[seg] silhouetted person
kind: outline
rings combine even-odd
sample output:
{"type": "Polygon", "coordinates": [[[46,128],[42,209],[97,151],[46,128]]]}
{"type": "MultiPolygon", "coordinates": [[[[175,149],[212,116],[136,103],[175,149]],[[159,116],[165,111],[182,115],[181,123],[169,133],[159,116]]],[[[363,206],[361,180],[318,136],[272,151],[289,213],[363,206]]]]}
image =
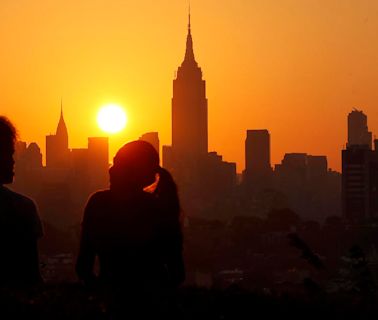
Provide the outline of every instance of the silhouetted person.
{"type": "Polygon", "coordinates": [[[30,199],[24,196],[14,192],[3,185],[12,183],[14,174],[14,161],[13,156],[15,149],[16,130],[7,118],[0,116],[0,287],[6,287],[11,286],[22,287],[36,284],[41,281],[39,269],[39,263],[37,241],[42,235],[42,226],[34,202],[30,199]]]}
{"type": "Polygon", "coordinates": [[[179,218],[180,209],[176,186],[170,174],[159,166],[159,157],[155,149],[149,143],[142,141],[135,141],[125,145],[119,150],[114,159],[114,165],[109,169],[110,179],[110,189],[98,192],[91,196],[86,206],[82,223],[82,229],[80,250],[77,262],[77,271],[79,278],[89,285],[95,283],[102,284],[130,303],[122,307],[131,308],[135,311],[138,305],[146,310],[152,306],[156,297],[178,286],[184,279],[184,268],[182,256],[182,236],[179,218]],[[97,255],[100,268],[98,278],[94,272],[94,264],[97,255]],[[155,181],[155,186],[146,191],[146,187],[151,186],[155,181]]]}

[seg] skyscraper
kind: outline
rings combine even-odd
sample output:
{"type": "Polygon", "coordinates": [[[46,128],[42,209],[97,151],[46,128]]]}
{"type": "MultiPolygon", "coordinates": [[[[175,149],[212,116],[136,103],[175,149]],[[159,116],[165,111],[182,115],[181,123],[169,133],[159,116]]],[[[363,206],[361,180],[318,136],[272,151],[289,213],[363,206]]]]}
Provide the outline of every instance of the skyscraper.
{"type": "Polygon", "coordinates": [[[245,142],[245,161],[246,165],[244,175],[244,181],[249,184],[253,184],[257,187],[262,184],[266,184],[270,178],[272,171],[270,161],[270,135],[268,130],[247,130],[247,136],[245,142]]]}
{"type": "Polygon", "coordinates": [[[186,50],[184,60],[178,69],[176,79],[173,80],[172,117],[172,147],[176,153],[182,156],[189,156],[196,159],[207,154],[208,148],[208,126],[207,122],[208,118],[206,91],[206,84],[202,77],[202,71],[195,59],[193,48],[193,42],[191,33],[190,14],[189,15],[188,31],[186,43],[186,50]]]}
{"type": "Polygon", "coordinates": [[[208,152],[208,102],[206,96],[206,83],[202,76],[202,71],[194,57],[192,34],[191,33],[190,12],[189,19],[184,60],[179,67],[173,83],[172,112],[172,146],[163,146],[163,166],[170,170],[178,184],[183,205],[189,213],[195,215],[215,199],[225,199],[236,183],[236,164],[225,162],[222,157],[215,152],[208,152]]]}
{"type": "Polygon", "coordinates": [[[61,110],[60,117],[55,135],[50,135],[46,136],[46,166],[49,168],[66,168],[69,166],[70,158],[70,152],[68,146],[68,133],[66,125],[64,120],[63,113],[63,109],[61,104],[61,110]]]}
{"type": "Polygon", "coordinates": [[[372,149],[372,133],[368,131],[367,120],[367,116],[361,111],[355,109],[350,113],[348,115],[348,139],[347,148],[358,147],[364,146],[369,149],[372,149]]]}
{"type": "Polygon", "coordinates": [[[109,166],[109,146],[108,137],[88,137],[88,168],[89,172],[90,186],[93,190],[105,188],[108,186],[109,182],[108,172],[109,166]]]}
{"type": "Polygon", "coordinates": [[[172,114],[172,146],[163,146],[163,166],[171,170],[176,179],[188,182],[191,186],[194,180],[199,179],[198,175],[201,175],[207,160],[208,152],[208,125],[206,89],[206,84],[202,77],[202,71],[195,59],[193,48],[193,42],[191,33],[190,12],[189,19],[186,43],[185,57],[176,74],[176,78],[173,81],[172,114]]]}
{"type": "Polygon", "coordinates": [[[42,155],[39,147],[35,142],[31,143],[27,146],[26,142],[18,141],[16,142],[15,163],[15,177],[14,181],[13,186],[17,191],[28,195],[34,197],[38,194],[41,178],[43,165],[42,164],[42,155]]]}
{"type": "Polygon", "coordinates": [[[342,203],[344,216],[351,221],[361,221],[365,219],[378,216],[378,154],[377,143],[375,143],[375,151],[372,150],[372,134],[368,131],[367,122],[367,116],[361,111],[353,110],[348,116],[348,139],[347,148],[342,151],[342,203]]]}

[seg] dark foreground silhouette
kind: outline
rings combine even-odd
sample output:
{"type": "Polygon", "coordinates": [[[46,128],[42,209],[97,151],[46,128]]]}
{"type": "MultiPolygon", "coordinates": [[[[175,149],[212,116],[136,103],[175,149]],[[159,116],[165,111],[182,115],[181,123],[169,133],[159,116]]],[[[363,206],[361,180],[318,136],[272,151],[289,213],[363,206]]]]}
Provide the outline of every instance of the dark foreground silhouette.
{"type": "MultiPolygon", "coordinates": [[[[208,320],[223,319],[227,320],[265,318],[296,319],[319,319],[319,317],[327,317],[365,319],[377,315],[377,303],[367,304],[357,299],[353,293],[347,296],[329,295],[321,299],[306,295],[298,297],[287,295],[264,294],[260,292],[248,291],[235,287],[224,290],[212,290],[201,288],[181,288],[176,297],[177,308],[181,313],[173,319],[204,319],[208,320]]],[[[5,319],[24,319],[28,318],[43,319],[114,319],[113,315],[100,296],[89,292],[77,284],[61,284],[60,286],[48,285],[27,294],[14,291],[0,291],[0,316],[5,319]]],[[[155,312],[149,319],[160,319],[155,312]]],[[[127,310],[131,307],[126,302],[122,307],[127,310]]],[[[138,317],[124,317],[124,319],[145,319],[138,317]]],[[[148,308],[148,304],[143,304],[144,310],[148,308]]]]}
{"type": "Polygon", "coordinates": [[[182,255],[182,236],[179,217],[180,210],[176,187],[170,174],[159,166],[159,158],[157,152],[149,143],[142,141],[135,141],[127,144],[119,150],[114,159],[114,164],[110,171],[110,189],[98,192],[91,196],[86,206],[82,226],[81,241],[76,270],[79,277],[88,286],[102,290],[115,313],[155,314],[161,312],[168,313],[172,311],[169,301],[173,298],[175,288],[184,280],[184,269],[182,255]],[[97,255],[99,263],[99,273],[95,274],[95,261],[97,255]]]}
{"type": "Polygon", "coordinates": [[[0,287],[23,287],[33,285],[41,281],[39,269],[39,265],[37,241],[42,235],[42,226],[34,202],[25,196],[18,194],[2,185],[12,183],[14,174],[13,170],[14,164],[13,155],[16,132],[12,124],[5,117],[0,117],[0,260],[0,287]]]}

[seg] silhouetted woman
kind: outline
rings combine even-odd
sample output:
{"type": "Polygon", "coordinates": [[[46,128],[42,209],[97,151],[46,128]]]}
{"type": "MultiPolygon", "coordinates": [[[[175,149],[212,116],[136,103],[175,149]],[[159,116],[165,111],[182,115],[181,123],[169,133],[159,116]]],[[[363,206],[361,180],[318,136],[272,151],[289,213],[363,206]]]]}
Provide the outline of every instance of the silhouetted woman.
{"type": "Polygon", "coordinates": [[[82,223],[82,230],[80,248],[76,269],[79,278],[88,284],[99,283],[111,288],[133,303],[134,307],[144,299],[146,308],[149,304],[148,299],[152,299],[167,289],[177,287],[184,279],[184,269],[182,255],[182,236],[179,216],[180,209],[176,186],[169,172],[159,167],[159,159],[158,154],[151,144],[143,141],[134,141],[123,146],[116,154],[113,166],[109,169],[110,179],[110,189],[98,192],[91,196],[86,206],[82,223]],[[98,257],[100,270],[97,277],[94,272],[95,256],[98,257]]]}

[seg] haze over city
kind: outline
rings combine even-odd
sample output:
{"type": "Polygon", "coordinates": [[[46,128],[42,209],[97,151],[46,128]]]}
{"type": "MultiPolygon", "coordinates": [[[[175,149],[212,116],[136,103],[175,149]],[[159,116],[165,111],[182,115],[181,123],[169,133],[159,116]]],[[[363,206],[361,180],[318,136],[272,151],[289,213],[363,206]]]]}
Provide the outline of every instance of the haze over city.
{"type": "MultiPolygon", "coordinates": [[[[341,150],[346,141],[346,115],[355,107],[369,115],[369,128],[373,133],[378,131],[377,92],[378,76],[376,34],[378,27],[378,3],[373,1],[315,1],[283,0],[278,7],[275,1],[205,1],[191,1],[192,13],[192,31],[195,55],[207,84],[209,118],[209,151],[216,150],[228,161],[236,161],[238,173],[244,169],[244,144],[246,128],[269,129],[271,137],[272,164],[280,163],[285,152],[305,152],[316,155],[327,155],[329,167],[341,171],[341,150]]],[[[86,146],[86,137],[105,135],[97,126],[96,115],[101,106],[110,103],[120,104],[127,111],[128,123],[124,130],[110,137],[110,158],[125,141],[137,139],[143,132],[158,131],[162,145],[171,144],[171,115],[172,81],[175,72],[184,55],[187,14],[185,1],[39,1],[2,1],[0,5],[0,58],[3,62],[0,83],[0,97],[1,113],[13,119],[19,131],[21,140],[38,143],[43,148],[46,134],[54,132],[59,118],[61,97],[70,139],[69,144],[71,148],[86,146]]]]}
{"type": "Polygon", "coordinates": [[[0,193],[0,318],[73,319],[246,319],[262,314],[264,318],[328,317],[334,319],[378,314],[378,89],[378,2],[373,0],[133,0],[1,0],[0,9],[0,193]]]}

